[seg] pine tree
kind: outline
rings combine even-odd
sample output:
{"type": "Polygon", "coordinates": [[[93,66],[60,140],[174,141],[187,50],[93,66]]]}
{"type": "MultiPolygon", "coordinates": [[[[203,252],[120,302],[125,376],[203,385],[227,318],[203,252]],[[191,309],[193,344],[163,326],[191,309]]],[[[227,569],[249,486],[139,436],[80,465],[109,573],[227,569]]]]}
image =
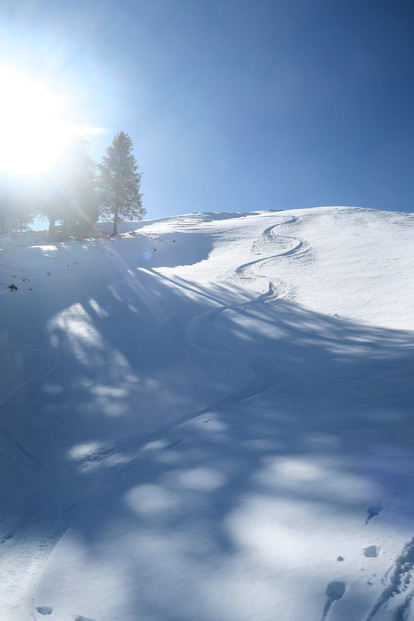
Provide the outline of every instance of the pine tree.
{"type": "Polygon", "coordinates": [[[138,167],[133,152],[133,142],[126,132],[120,132],[115,135],[111,145],[107,149],[102,163],[99,167],[100,173],[100,182],[102,194],[103,210],[105,214],[113,219],[113,230],[112,235],[117,235],[118,223],[127,218],[132,219],[140,219],[145,215],[146,211],[142,205],[142,195],[139,190],[142,173],[138,172],[138,167]]]}

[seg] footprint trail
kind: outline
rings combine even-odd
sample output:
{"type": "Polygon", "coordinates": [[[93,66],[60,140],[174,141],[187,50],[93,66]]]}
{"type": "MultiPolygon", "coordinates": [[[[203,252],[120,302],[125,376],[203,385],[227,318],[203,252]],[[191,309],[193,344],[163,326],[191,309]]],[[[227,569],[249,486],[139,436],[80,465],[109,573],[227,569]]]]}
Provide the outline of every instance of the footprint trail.
{"type": "MultiPolygon", "coordinates": [[[[408,589],[412,576],[412,571],[414,567],[414,536],[410,542],[406,543],[401,553],[390,570],[386,578],[387,584],[379,598],[366,619],[368,621],[373,618],[381,607],[385,607],[391,598],[394,598],[408,589]]],[[[397,612],[397,617],[396,621],[404,621],[406,612],[409,610],[413,593],[411,593],[405,602],[399,608],[397,612]]]]}

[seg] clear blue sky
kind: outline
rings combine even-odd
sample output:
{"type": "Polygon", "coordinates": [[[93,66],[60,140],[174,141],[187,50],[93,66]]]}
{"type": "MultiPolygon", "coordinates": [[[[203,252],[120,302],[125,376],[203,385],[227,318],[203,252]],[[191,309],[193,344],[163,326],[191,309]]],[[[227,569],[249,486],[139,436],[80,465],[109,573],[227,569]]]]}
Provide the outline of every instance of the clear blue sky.
{"type": "Polygon", "coordinates": [[[324,205],[352,205],[402,211],[414,211],[414,3],[410,0],[212,0],[3,0],[0,10],[0,44],[3,57],[37,75],[46,76],[69,95],[74,109],[83,122],[106,129],[101,135],[91,138],[91,152],[98,161],[115,133],[122,130],[130,134],[143,178],[144,203],[150,218],[196,211],[240,211],[300,208],[324,205]]]}

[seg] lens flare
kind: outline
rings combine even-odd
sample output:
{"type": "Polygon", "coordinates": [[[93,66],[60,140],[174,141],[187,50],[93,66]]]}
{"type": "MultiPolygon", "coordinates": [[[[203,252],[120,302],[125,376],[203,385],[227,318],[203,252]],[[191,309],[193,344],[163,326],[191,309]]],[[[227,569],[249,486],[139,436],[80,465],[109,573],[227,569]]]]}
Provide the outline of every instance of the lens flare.
{"type": "Polygon", "coordinates": [[[23,73],[4,66],[0,66],[0,82],[2,86],[2,95],[0,99],[0,170],[14,175],[35,176],[48,171],[60,162],[74,134],[96,133],[96,129],[79,126],[68,120],[67,106],[63,98],[49,91],[41,81],[36,81],[23,73]]]}

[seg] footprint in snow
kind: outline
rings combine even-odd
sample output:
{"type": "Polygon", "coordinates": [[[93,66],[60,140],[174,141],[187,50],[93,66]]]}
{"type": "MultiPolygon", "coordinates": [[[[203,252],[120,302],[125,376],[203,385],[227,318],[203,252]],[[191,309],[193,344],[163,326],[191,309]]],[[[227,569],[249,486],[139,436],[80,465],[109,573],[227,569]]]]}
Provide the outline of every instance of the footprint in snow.
{"type": "Polygon", "coordinates": [[[39,614],[47,616],[52,614],[53,612],[53,608],[48,606],[40,606],[36,608],[36,610],[39,614]]]}
{"type": "Polygon", "coordinates": [[[8,534],[6,535],[5,535],[3,539],[0,542],[0,544],[6,543],[5,542],[13,537],[13,535],[12,534],[8,534]]]}
{"type": "Polygon", "coordinates": [[[80,615],[75,618],[75,621],[95,621],[93,620],[95,619],[89,618],[84,617],[80,615]]]}
{"type": "MultiPolygon", "coordinates": [[[[395,560],[394,564],[388,571],[383,581],[385,586],[380,596],[367,617],[365,621],[368,621],[374,617],[380,608],[386,608],[390,600],[400,595],[406,590],[412,579],[412,573],[414,569],[414,536],[410,541],[405,544],[399,557],[395,560]]],[[[408,621],[410,614],[412,600],[414,593],[412,590],[396,611],[392,621],[408,621]]]]}
{"type": "Polygon", "coordinates": [[[335,581],[328,584],[325,593],[327,597],[327,600],[323,610],[321,621],[325,621],[327,618],[329,612],[334,601],[341,599],[345,592],[345,583],[341,581],[335,581]]]}
{"type": "Polygon", "coordinates": [[[377,558],[381,550],[380,546],[372,545],[364,549],[363,552],[364,556],[368,558],[377,558]]]}
{"type": "Polygon", "coordinates": [[[377,504],[372,506],[367,509],[367,516],[365,521],[365,525],[366,525],[371,521],[373,517],[377,516],[383,509],[383,507],[381,503],[377,503],[377,504]]]}

